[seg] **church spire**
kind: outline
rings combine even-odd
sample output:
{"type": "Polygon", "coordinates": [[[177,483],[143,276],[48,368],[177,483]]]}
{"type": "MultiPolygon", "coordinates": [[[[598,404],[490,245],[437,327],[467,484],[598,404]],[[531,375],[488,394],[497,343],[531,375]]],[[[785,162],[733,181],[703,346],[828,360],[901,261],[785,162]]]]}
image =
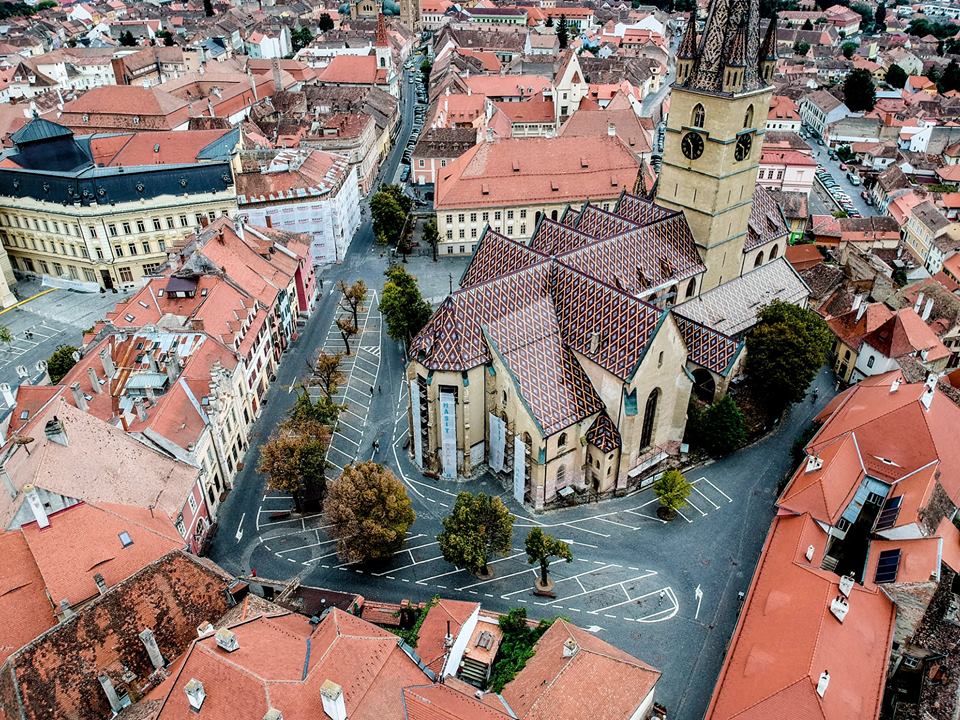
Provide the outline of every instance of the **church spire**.
{"type": "Polygon", "coordinates": [[[689,75],[678,83],[685,87],[706,92],[729,94],[748,92],[765,87],[767,83],[760,75],[759,64],[760,39],[759,34],[759,0],[711,0],[705,25],[689,75]]]}
{"type": "Polygon", "coordinates": [[[690,75],[697,52],[697,12],[695,4],[691,11],[688,23],[682,39],[677,51],[677,81],[682,84],[690,75]]]}
{"type": "Polygon", "coordinates": [[[776,69],[777,55],[777,18],[775,14],[770,20],[762,43],[760,47],[758,60],[759,66],[758,68],[760,76],[765,83],[772,83],[774,73],[776,69]]]}
{"type": "Polygon", "coordinates": [[[377,21],[375,41],[375,47],[385,48],[389,46],[384,15],[381,11],[377,17],[377,21]]]}

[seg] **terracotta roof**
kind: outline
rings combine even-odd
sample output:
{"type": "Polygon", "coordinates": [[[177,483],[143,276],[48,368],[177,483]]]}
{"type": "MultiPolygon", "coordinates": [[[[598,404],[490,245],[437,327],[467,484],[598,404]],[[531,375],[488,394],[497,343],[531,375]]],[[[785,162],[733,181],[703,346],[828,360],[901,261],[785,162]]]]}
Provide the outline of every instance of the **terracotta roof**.
{"type": "Polygon", "coordinates": [[[563,619],[557,619],[537,642],[534,655],[512,681],[506,685],[502,694],[516,715],[527,720],[581,720],[584,715],[584,698],[593,697],[600,701],[590,703],[589,717],[593,720],[611,720],[632,717],[643,701],[654,688],[660,676],[659,671],[563,619]],[[568,658],[563,650],[572,643],[577,650],[568,658]]]}
{"type": "Polygon", "coordinates": [[[823,262],[823,256],[815,245],[811,244],[800,244],[786,247],[785,256],[790,264],[798,271],[807,269],[823,262]]]}
{"type": "Polygon", "coordinates": [[[377,58],[372,55],[361,56],[343,55],[336,55],[318,77],[321,82],[371,85],[378,84],[387,84],[386,71],[377,67],[377,58]]]}
{"type": "Polygon", "coordinates": [[[621,435],[604,409],[600,412],[587,432],[586,439],[589,444],[593,445],[602,452],[611,452],[616,449],[621,447],[621,435]]]}
{"type": "Polygon", "coordinates": [[[5,661],[10,654],[54,625],[56,621],[52,604],[46,594],[43,579],[23,535],[19,530],[0,533],[0,577],[2,581],[0,588],[0,608],[4,621],[0,626],[0,662],[5,661]]]}
{"type": "Polygon", "coordinates": [[[882,303],[868,303],[864,301],[865,306],[829,319],[828,325],[835,336],[852,349],[859,351],[864,338],[877,329],[893,317],[893,313],[882,303]]]}
{"type": "Polygon", "coordinates": [[[514,717],[499,696],[493,693],[486,693],[479,701],[474,695],[477,689],[449,677],[444,683],[408,687],[403,689],[404,720],[506,720],[514,717]]]}
{"type": "Polygon", "coordinates": [[[555,118],[554,113],[554,105],[552,100],[538,99],[528,99],[521,102],[494,102],[496,109],[505,114],[513,124],[536,123],[542,124],[547,123],[552,124],[555,118]]]}
{"type": "Polygon", "coordinates": [[[883,324],[864,337],[863,341],[888,358],[894,359],[906,355],[926,351],[926,360],[935,361],[949,356],[950,352],[912,308],[903,308],[883,324]]]}
{"type": "Polygon", "coordinates": [[[185,130],[172,135],[167,131],[142,132],[133,134],[102,136],[95,136],[90,139],[90,148],[96,165],[106,167],[190,163],[196,162],[201,151],[231,131],[227,130],[185,130]]]}
{"type": "Polygon", "coordinates": [[[448,625],[453,638],[457,638],[462,627],[472,615],[480,611],[480,603],[474,602],[440,599],[428,609],[428,612],[421,625],[415,650],[426,666],[435,673],[441,673],[447,650],[445,643],[448,625]]]}

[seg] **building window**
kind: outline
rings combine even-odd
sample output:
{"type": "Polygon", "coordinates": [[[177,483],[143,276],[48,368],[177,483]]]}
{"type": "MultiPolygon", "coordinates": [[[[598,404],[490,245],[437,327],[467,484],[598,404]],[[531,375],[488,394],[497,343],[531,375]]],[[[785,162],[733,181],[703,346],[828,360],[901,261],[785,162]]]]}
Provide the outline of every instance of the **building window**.
{"type": "Polygon", "coordinates": [[[118,245],[114,247],[114,252],[116,257],[122,257],[123,255],[123,250],[122,246],[118,245]]]}
{"type": "Polygon", "coordinates": [[[179,218],[179,222],[181,227],[186,227],[189,225],[187,216],[185,215],[180,215],[179,218]]]}
{"type": "Polygon", "coordinates": [[[109,224],[108,227],[108,231],[110,236],[113,237],[117,236],[117,229],[115,224],[109,224]]]}
{"type": "Polygon", "coordinates": [[[756,256],[754,267],[756,268],[761,266],[763,262],[763,253],[762,251],[756,256]]]}
{"type": "Polygon", "coordinates": [[[97,231],[95,226],[88,226],[88,231],[91,238],[96,238],[97,236],[97,231]]]}
{"type": "Polygon", "coordinates": [[[559,435],[558,440],[558,448],[565,448],[567,444],[567,434],[568,433],[564,432],[559,435]]]}
{"type": "Polygon", "coordinates": [[[866,364],[867,368],[871,368],[874,366],[875,362],[875,356],[871,355],[868,359],[866,364]]]}
{"type": "Polygon", "coordinates": [[[705,117],[705,111],[703,105],[698,103],[693,108],[691,116],[691,126],[700,128],[704,127],[705,117]]]}
{"type": "Polygon", "coordinates": [[[158,218],[153,218],[152,223],[153,223],[153,227],[155,231],[160,231],[162,228],[161,220],[158,218]]]}
{"type": "Polygon", "coordinates": [[[494,220],[496,221],[500,221],[501,219],[501,210],[500,212],[499,210],[494,212],[494,220]]]}
{"type": "Polygon", "coordinates": [[[97,259],[99,260],[103,260],[104,256],[102,248],[98,247],[95,250],[97,259]]]}
{"type": "Polygon", "coordinates": [[[476,212],[472,212],[471,214],[470,212],[470,222],[473,223],[477,222],[477,214],[476,212]]]}
{"type": "Polygon", "coordinates": [[[128,248],[130,255],[135,256],[137,253],[136,243],[128,243],[128,248]]]}
{"type": "Polygon", "coordinates": [[[150,254],[151,250],[150,242],[148,241],[143,241],[142,243],[142,247],[144,254],[150,254]]]}
{"type": "Polygon", "coordinates": [[[520,234],[525,236],[526,232],[526,225],[525,223],[521,223],[520,228],[520,234]]]}
{"type": "Polygon", "coordinates": [[[453,238],[453,231],[449,229],[446,232],[446,236],[447,240],[452,240],[453,238]]]}
{"type": "Polygon", "coordinates": [[[171,216],[165,217],[167,229],[171,229],[171,230],[175,228],[174,218],[171,216]]]}
{"type": "Polygon", "coordinates": [[[453,218],[452,214],[447,214],[446,217],[446,222],[447,224],[451,224],[453,222],[453,218]]]}
{"type": "Polygon", "coordinates": [[[143,265],[143,275],[155,275],[159,274],[160,264],[158,263],[152,263],[143,265]]]}
{"type": "Polygon", "coordinates": [[[744,121],[743,128],[748,129],[753,127],[754,115],[753,105],[749,105],[747,109],[744,117],[744,121]]]}
{"type": "Polygon", "coordinates": [[[119,270],[119,275],[122,282],[133,282],[133,275],[130,267],[120,267],[119,270]]]}
{"type": "Polygon", "coordinates": [[[645,449],[649,447],[652,441],[660,392],[659,388],[655,388],[648,397],[645,407],[640,444],[640,449],[645,449]]]}
{"type": "Polygon", "coordinates": [[[85,280],[89,282],[96,282],[96,277],[93,271],[88,268],[83,268],[83,272],[85,280]]]}
{"type": "Polygon", "coordinates": [[[123,222],[122,225],[123,234],[128,235],[131,233],[131,227],[129,222],[123,222]]]}
{"type": "Polygon", "coordinates": [[[482,213],[481,218],[483,222],[488,222],[489,220],[489,212],[484,212],[482,213]]]}
{"type": "Polygon", "coordinates": [[[39,265],[41,269],[43,274],[49,274],[49,267],[46,261],[40,260],[39,265]]]}
{"type": "Polygon", "coordinates": [[[527,216],[527,210],[525,209],[521,209],[519,215],[520,219],[525,219],[527,216]]]}
{"type": "Polygon", "coordinates": [[[514,217],[514,211],[512,210],[507,210],[506,216],[508,220],[512,220],[514,217]]]}
{"type": "Polygon", "coordinates": [[[692,278],[689,283],[687,287],[686,293],[686,297],[689,298],[693,297],[696,287],[696,278],[692,278]]]}
{"type": "Polygon", "coordinates": [[[197,504],[192,492],[188,497],[188,503],[192,512],[196,514],[197,508],[197,504]]]}
{"type": "Polygon", "coordinates": [[[564,465],[560,465],[557,469],[556,474],[556,484],[558,487],[565,484],[565,474],[566,468],[564,465]]]}
{"type": "Polygon", "coordinates": [[[61,277],[63,274],[63,267],[58,263],[53,263],[54,272],[57,277],[61,277]]]}
{"type": "Polygon", "coordinates": [[[476,238],[477,236],[477,229],[475,228],[471,228],[470,233],[470,237],[472,238],[476,238]]]}
{"type": "Polygon", "coordinates": [[[423,168],[425,166],[425,162],[424,159],[420,158],[419,160],[418,158],[418,166],[419,168],[423,168]]]}
{"type": "Polygon", "coordinates": [[[463,213],[459,213],[458,216],[458,222],[461,223],[465,222],[465,214],[463,213]]]}
{"type": "Polygon", "coordinates": [[[440,163],[441,167],[445,167],[447,164],[447,160],[445,159],[441,159],[440,163]]]}
{"type": "Polygon", "coordinates": [[[143,220],[137,220],[136,222],[137,232],[139,233],[143,233],[146,231],[145,228],[145,224],[143,220]]]}
{"type": "Polygon", "coordinates": [[[774,245],[771,250],[770,255],[770,260],[777,258],[779,253],[779,249],[777,245],[774,245]]]}
{"type": "Polygon", "coordinates": [[[462,227],[460,230],[459,228],[458,235],[459,239],[464,239],[465,237],[465,231],[462,227]]]}

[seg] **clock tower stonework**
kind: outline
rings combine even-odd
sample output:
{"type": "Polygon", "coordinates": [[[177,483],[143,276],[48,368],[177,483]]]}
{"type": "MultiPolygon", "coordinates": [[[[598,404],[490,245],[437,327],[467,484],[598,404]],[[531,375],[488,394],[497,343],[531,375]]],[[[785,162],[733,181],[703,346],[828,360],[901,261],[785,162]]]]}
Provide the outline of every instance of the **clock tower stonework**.
{"type": "Polygon", "coordinates": [[[656,203],[684,212],[706,269],[700,291],[709,290],[740,275],[763,138],[773,88],[771,84],[776,63],[776,22],[771,22],[761,43],[760,34],[759,0],[712,0],[702,35],[698,37],[694,10],[677,52],[677,77],[672,87],[662,164],[656,191],[656,203]]]}

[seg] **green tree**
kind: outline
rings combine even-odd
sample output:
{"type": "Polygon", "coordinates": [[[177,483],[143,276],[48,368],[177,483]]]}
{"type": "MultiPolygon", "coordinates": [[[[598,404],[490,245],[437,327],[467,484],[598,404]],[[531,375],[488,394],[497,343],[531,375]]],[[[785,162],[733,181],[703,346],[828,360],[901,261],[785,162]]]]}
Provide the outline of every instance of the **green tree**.
{"type": "Polygon", "coordinates": [[[653,491],[658,500],[662,515],[667,519],[672,520],[676,515],[677,511],[686,506],[686,500],[692,491],[692,487],[681,472],[675,469],[670,469],[665,472],[654,482],[653,491]]]}
{"type": "Polygon", "coordinates": [[[515,608],[500,617],[498,623],[503,636],[491,674],[489,689],[493,692],[501,692],[506,684],[510,682],[534,654],[534,648],[537,642],[556,619],[542,620],[533,628],[528,621],[525,608],[515,608]]]}
{"type": "Polygon", "coordinates": [[[373,195],[370,201],[371,215],[373,219],[374,231],[375,236],[379,242],[389,243],[398,241],[407,221],[407,216],[412,207],[412,200],[403,193],[397,185],[388,185],[373,195]]]}
{"type": "Polygon", "coordinates": [[[759,398],[764,398],[770,410],[778,414],[790,404],[803,398],[810,383],[826,360],[833,341],[832,335],[824,320],[811,310],[778,300],[762,308],[759,314],[759,320],[746,339],[746,373],[759,398]]]}
{"type": "Polygon", "coordinates": [[[301,512],[307,505],[317,501],[322,497],[325,482],[326,454],[331,434],[328,426],[312,421],[295,421],[288,420],[280,425],[269,441],[261,447],[258,471],[266,476],[268,488],[291,494],[296,509],[301,512]]]}
{"type": "Polygon", "coordinates": [[[847,42],[842,45],[841,51],[843,55],[846,59],[850,60],[859,47],[858,43],[854,42],[847,42]]]}
{"type": "Polygon", "coordinates": [[[492,555],[508,553],[512,546],[513,516],[500,498],[481,493],[475,495],[468,492],[460,492],[457,496],[451,514],[443,519],[443,529],[437,538],[442,555],[448,562],[476,574],[489,574],[488,563],[492,555]]]}
{"type": "Polygon", "coordinates": [[[329,484],[323,507],[325,523],[331,526],[330,533],[336,540],[336,552],[343,562],[360,563],[385,559],[401,548],[408,530],[417,518],[404,486],[390,470],[374,462],[362,462],[356,465],[348,464],[339,477],[329,484]]]}
{"type": "Polygon", "coordinates": [[[547,27],[552,27],[554,26],[554,22],[552,17],[548,16],[546,20],[545,25],[547,27]]]}
{"type": "Polygon", "coordinates": [[[77,362],[73,356],[79,350],[75,347],[70,345],[59,345],[48,359],[47,364],[47,370],[52,384],[58,384],[62,379],[77,362]]]}
{"type": "Polygon", "coordinates": [[[944,70],[938,82],[938,88],[941,93],[960,90],[960,66],[954,58],[947,66],[944,70]]]}
{"type": "Polygon", "coordinates": [[[893,88],[901,89],[904,87],[908,77],[907,73],[898,64],[891,64],[885,75],[885,81],[893,88]]]}
{"type": "Polygon", "coordinates": [[[568,544],[562,540],[558,540],[543,532],[540,528],[536,527],[529,532],[525,541],[525,548],[529,564],[539,563],[540,569],[540,584],[544,587],[548,585],[548,569],[552,558],[560,558],[569,563],[573,561],[573,555],[568,544]]]}
{"type": "Polygon", "coordinates": [[[438,251],[439,235],[435,218],[431,218],[423,227],[422,239],[431,247],[434,261],[438,261],[438,251]]]}
{"type": "Polygon", "coordinates": [[[885,3],[881,1],[877,5],[874,15],[874,28],[875,32],[884,32],[886,28],[886,15],[887,11],[885,3]]]}
{"type": "Polygon", "coordinates": [[[214,10],[212,0],[203,0],[203,6],[206,17],[212,17],[215,11],[214,10]]]}
{"type": "Polygon", "coordinates": [[[747,439],[743,413],[733,398],[728,394],[709,406],[703,414],[699,426],[699,442],[711,455],[719,457],[725,456],[738,449],[744,445],[747,439]]]}
{"type": "Polygon", "coordinates": [[[864,34],[869,34],[873,32],[875,15],[875,9],[863,3],[852,3],[849,8],[861,16],[860,31],[864,34]]]}
{"type": "Polygon", "coordinates": [[[167,47],[171,47],[175,45],[174,39],[172,35],[168,33],[164,39],[164,45],[167,47]]]}
{"type": "Polygon", "coordinates": [[[368,292],[367,287],[363,280],[358,279],[349,286],[343,280],[339,280],[337,284],[337,289],[341,292],[343,301],[352,314],[353,321],[354,325],[359,325],[358,312],[367,298],[368,292]]]}
{"type": "Polygon", "coordinates": [[[358,328],[350,316],[342,316],[335,321],[344,343],[347,355],[351,355],[350,338],[358,333],[358,328]]]}
{"type": "Polygon", "coordinates": [[[0,326],[0,341],[8,344],[12,343],[13,339],[12,333],[8,328],[4,326],[0,326]]]}
{"type": "Polygon", "coordinates": [[[793,46],[793,51],[795,55],[802,57],[806,56],[810,48],[809,43],[801,40],[796,40],[793,46]]]}
{"type": "Polygon", "coordinates": [[[119,41],[121,46],[129,47],[133,47],[137,45],[136,39],[134,37],[131,31],[128,30],[120,36],[119,41]]]}
{"type": "Polygon", "coordinates": [[[424,59],[421,63],[420,68],[421,73],[423,77],[423,83],[425,88],[429,88],[430,78],[432,70],[432,63],[428,59],[424,59]]]}
{"type": "Polygon", "coordinates": [[[309,45],[313,41],[314,36],[309,27],[303,26],[295,29],[291,34],[291,40],[294,54],[298,52],[303,48],[309,45]]]}
{"type": "Polygon", "coordinates": [[[345,409],[344,405],[337,404],[327,397],[320,397],[315,401],[310,397],[306,387],[302,387],[294,403],[288,412],[288,416],[292,422],[298,424],[306,422],[316,422],[331,427],[335,426],[340,413],[345,409]]]}
{"type": "Polygon", "coordinates": [[[568,46],[569,38],[569,32],[566,20],[565,15],[561,15],[556,32],[560,49],[564,49],[568,46]]]}
{"type": "Polygon", "coordinates": [[[387,279],[382,291],[379,305],[381,314],[386,322],[390,337],[408,346],[413,337],[426,325],[432,313],[431,307],[422,297],[416,278],[407,272],[400,265],[392,265],[385,272],[387,279]]]}
{"type": "Polygon", "coordinates": [[[802,30],[806,31],[810,31],[814,30],[814,28],[813,24],[809,18],[807,18],[804,22],[802,28],[802,30]]]}
{"type": "Polygon", "coordinates": [[[844,102],[851,112],[863,112],[872,110],[876,102],[876,92],[872,77],[866,69],[855,69],[849,73],[843,84],[844,102]]]}
{"type": "Polygon", "coordinates": [[[318,28],[322,33],[328,32],[334,29],[335,25],[333,20],[328,13],[322,13],[318,21],[318,28]]]}
{"type": "Polygon", "coordinates": [[[326,398],[330,401],[341,384],[347,379],[341,368],[343,353],[327,353],[322,349],[317,353],[317,358],[312,367],[312,376],[308,383],[313,386],[320,387],[326,398]]]}

